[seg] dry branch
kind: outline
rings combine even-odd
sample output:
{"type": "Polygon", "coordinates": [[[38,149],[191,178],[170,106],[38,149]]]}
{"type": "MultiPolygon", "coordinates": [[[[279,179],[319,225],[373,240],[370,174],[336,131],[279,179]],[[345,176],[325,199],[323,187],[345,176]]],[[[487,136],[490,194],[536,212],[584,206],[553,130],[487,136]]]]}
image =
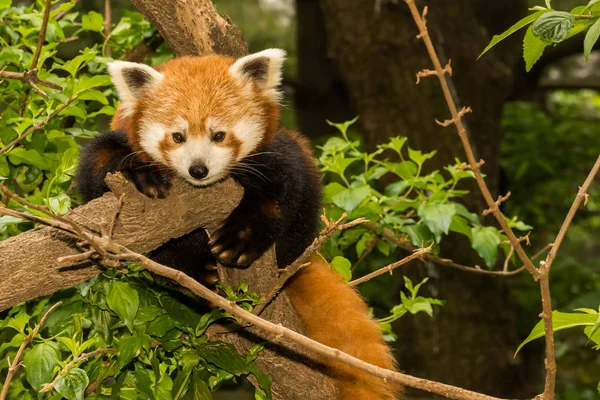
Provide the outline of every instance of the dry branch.
{"type": "MultiPolygon", "coordinates": [[[[44,220],[46,225],[77,233],[78,238],[87,243],[94,243],[99,253],[106,254],[106,258],[131,261],[158,275],[171,279],[216,306],[236,316],[246,323],[251,324],[258,328],[251,332],[270,343],[277,343],[288,349],[313,358],[315,362],[319,362],[319,356],[346,364],[360,370],[381,378],[387,382],[394,382],[457,399],[499,400],[496,398],[441,383],[425,380],[375,366],[342,352],[337,349],[326,346],[282,325],[271,322],[244,310],[236,304],[218,295],[181,271],[162,265],[116,242],[113,238],[106,236],[99,236],[84,226],[66,217],[52,216],[52,220],[44,220]]],[[[4,192],[8,196],[18,200],[27,207],[33,206],[14,194],[4,192]]],[[[320,399],[324,395],[331,398],[323,391],[323,387],[316,387],[320,399]]]]}
{"type": "Polygon", "coordinates": [[[172,0],[131,0],[131,2],[159,31],[178,56],[189,55],[200,55],[210,53],[224,54],[238,57],[248,53],[248,48],[243,40],[241,31],[226,17],[221,16],[215,8],[211,0],[190,0],[186,1],[172,0]]]}
{"type": "Polygon", "coordinates": [[[9,387],[13,377],[18,370],[22,364],[20,359],[24,350],[27,346],[35,337],[39,331],[39,330],[45,323],[49,315],[56,309],[62,305],[62,302],[59,301],[46,311],[39,323],[35,326],[31,333],[25,337],[18,350],[15,357],[12,361],[8,357],[8,366],[9,364],[8,372],[3,385],[2,391],[0,394],[0,400],[5,400],[8,392],[9,387]]]}
{"type": "MultiPolygon", "coordinates": [[[[154,249],[172,238],[179,237],[200,227],[211,229],[229,214],[241,199],[242,189],[231,180],[205,190],[190,190],[189,185],[179,181],[175,182],[171,195],[165,200],[150,200],[138,192],[120,175],[114,175],[107,179],[114,193],[110,193],[76,209],[69,217],[85,226],[89,224],[89,220],[110,222],[118,200],[115,196],[124,195],[124,205],[118,222],[115,227],[114,238],[135,251],[146,252],[154,249]]],[[[0,242],[0,271],[3,271],[3,277],[0,281],[0,311],[6,309],[26,300],[49,294],[63,288],[71,287],[101,272],[101,268],[88,262],[81,264],[76,268],[63,269],[58,257],[77,256],[80,252],[73,238],[49,228],[38,228],[0,242]]]]}

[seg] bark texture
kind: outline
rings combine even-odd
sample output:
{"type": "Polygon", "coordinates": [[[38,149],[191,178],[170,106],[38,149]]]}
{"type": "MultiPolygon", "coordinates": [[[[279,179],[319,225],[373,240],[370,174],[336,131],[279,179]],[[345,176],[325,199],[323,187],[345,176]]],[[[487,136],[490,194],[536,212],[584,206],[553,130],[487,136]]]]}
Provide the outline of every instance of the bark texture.
{"type": "MultiPolygon", "coordinates": [[[[112,191],[72,211],[68,217],[91,229],[99,229],[94,223],[110,222],[117,208],[118,198],[123,194],[124,203],[114,231],[115,240],[137,252],[149,252],[171,239],[179,237],[200,227],[212,229],[230,213],[242,197],[243,189],[230,180],[205,190],[190,190],[190,186],[180,181],[176,181],[168,198],[151,200],[140,193],[119,174],[107,178],[112,191]],[[224,191],[231,195],[223,196],[224,191]]],[[[71,287],[101,272],[102,268],[90,263],[65,269],[56,261],[60,257],[78,254],[82,251],[77,248],[75,239],[52,228],[43,227],[34,229],[0,242],[0,269],[2,276],[0,283],[0,311],[27,300],[52,293],[63,288],[71,287]]]]}
{"type": "Polygon", "coordinates": [[[248,54],[248,48],[242,37],[242,32],[231,21],[228,17],[219,15],[211,0],[131,0],[132,4],[157,28],[177,56],[194,55],[201,55],[211,53],[223,54],[238,57],[248,54]]]}
{"type": "MultiPolygon", "coordinates": [[[[231,179],[208,189],[197,190],[182,182],[175,182],[167,199],[150,200],[136,191],[133,186],[118,174],[107,179],[112,192],[73,211],[69,216],[83,225],[111,221],[119,198],[124,194],[124,203],[115,231],[115,240],[135,251],[146,252],[155,249],[164,243],[201,227],[211,231],[229,215],[243,195],[243,189],[231,179]]],[[[23,301],[55,292],[62,288],[70,287],[101,272],[101,268],[91,263],[60,270],[56,258],[80,253],[74,239],[51,228],[37,228],[0,243],[0,269],[2,276],[0,283],[0,312],[23,301]]],[[[240,31],[227,17],[219,15],[210,0],[132,0],[133,4],[155,25],[178,56],[217,53],[239,57],[249,52],[240,31]]],[[[274,398],[283,400],[308,399],[334,399],[337,393],[333,382],[317,368],[307,365],[305,357],[270,345],[259,357],[257,362],[262,371],[272,376],[274,398]]],[[[219,267],[219,273],[224,283],[236,286],[242,279],[249,282],[250,289],[262,294],[272,287],[278,275],[274,249],[270,249],[248,269],[236,270],[219,267]]],[[[302,322],[285,294],[281,293],[263,313],[266,318],[303,333],[302,322]]],[[[233,344],[243,351],[253,342],[267,340],[254,335],[251,327],[216,338],[233,344]]]]}
{"type": "MultiPolygon", "coordinates": [[[[418,31],[405,3],[399,0],[320,0],[325,24],[329,56],[333,58],[345,84],[355,115],[360,115],[359,125],[370,148],[392,136],[407,136],[409,146],[424,151],[438,150],[429,168],[440,169],[454,161],[454,157],[465,158],[461,143],[453,128],[441,128],[434,120],[444,121],[450,117],[436,77],[423,78],[416,86],[416,72],[433,67],[422,42],[416,36],[418,31]]],[[[523,395],[526,391],[523,386],[528,374],[511,356],[519,341],[515,331],[516,315],[503,279],[478,276],[429,266],[428,270],[409,268],[408,275],[418,280],[418,275],[431,277],[427,286],[448,303],[433,320],[427,317],[403,318],[396,327],[399,334],[398,349],[400,367],[410,374],[500,396],[523,395]]],[[[457,0],[452,2],[419,2],[420,8],[429,5],[428,28],[443,63],[452,60],[454,88],[453,92],[459,106],[471,106],[474,112],[466,121],[477,156],[486,162],[483,169],[492,193],[497,192],[499,172],[500,121],[504,101],[511,89],[512,67],[521,50],[518,40],[508,41],[477,61],[478,56],[495,33],[517,20],[523,7],[521,0],[509,0],[495,6],[484,0],[457,0]]],[[[462,263],[484,265],[467,242],[449,237],[441,254],[462,263]]],[[[466,201],[471,210],[480,212],[486,207],[474,184],[466,201]]]]}

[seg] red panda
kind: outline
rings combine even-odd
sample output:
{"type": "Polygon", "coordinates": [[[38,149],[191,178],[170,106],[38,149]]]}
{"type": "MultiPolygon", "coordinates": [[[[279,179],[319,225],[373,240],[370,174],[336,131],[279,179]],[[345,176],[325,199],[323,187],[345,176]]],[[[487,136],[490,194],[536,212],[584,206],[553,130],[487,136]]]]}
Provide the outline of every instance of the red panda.
{"type": "MultiPolygon", "coordinates": [[[[207,186],[231,176],[245,189],[240,204],[209,240],[202,229],[163,245],[153,254],[153,258],[185,272],[197,279],[203,279],[202,264],[216,260],[229,266],[248,266],[275,243],[278,266],[282,269],[299,257],[317,234],[322,187],[319,171],[307,140],[299,134],[279,128],[280,82],[285,53],[278,49],[269,49],[237,59],[216,55],[176,58],[156,68],[141,64],[117,61],[109,64],[108,68],[120,98],[120,103],[111,125],[112,131],[96,137],[82,153],[77,180],[79,191],[88,200],[99,196],[108,190],[103,180],[108,172],[121,171],[143,193],[150,197],[166,197],[171,177],[177,175],[197,187],[207,186]]],[[[314,255],[309,266],[301,270],[286,287],[294,307],[300,315],[311,338],[383,368],[395,369],[395,362],[377,324],[369,318],[366,303],[320,256],[314,255]]],[[[326,364],[338,384],[341,400],[393,400],[398,392],[397,386],[339,363],[331,362],[326,364]]]]}

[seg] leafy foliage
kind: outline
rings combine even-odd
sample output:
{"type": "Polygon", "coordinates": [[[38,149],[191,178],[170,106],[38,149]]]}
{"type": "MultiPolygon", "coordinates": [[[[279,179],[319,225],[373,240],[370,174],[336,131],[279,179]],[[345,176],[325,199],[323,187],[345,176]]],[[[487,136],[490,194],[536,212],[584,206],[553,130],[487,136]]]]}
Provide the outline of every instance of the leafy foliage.
{"type": "MultiPolygon", "coordinates": [[[[12,308],[5,319],[0,320],[0,356],[1,360],[13,359],[23,339],[50,306],[60,299],[64,304],[51,314],[35,340],[25,351],[23,359],[24,366],[12,381],[8,398],[36,398],[36,391],[57,378],[50,398],[82,399],[84,395],[107,396],[114,398],[137,399],[140,393],[151,399],[180,399],[187,394],[194,398],[211,399],[211,393],[227,382],[248,374],[254,375],[261,386],[260,398],[271,399],[270,378],[262,373],[253,362],[263,346],[258,344],[246,355],[239,355],[232,345],[217,341],[208,341],[205,331],[215,321],[233,318],[223,311],[210,309],[193,298],[176,291],[169,285],[158,285],[149,273],[131,264],[127,275],[112,270],[68,290],[12,308]],[[107,351],[88,359],[85,355],[99,349],[107,351]]],[[[228,299],[247,309],[251,309],[258,300],[258,296],[247,290],[247,283],[242,283],[239,288],[224,287],[220,288],[228,299]]],[[[0,362],[0,380],[4,380],[9,365],[0,362]]]]}
{"type": "Polygon", "coordinates": [[[495,36],[481,54],[480,57],[497,44],[519,30],[531,24],[525,36],[523,44],[523,55],[526,62],[526,70],[529,71],[541,57],[545,49],[548,45],[560,43],[569,38],[587,30],[588,32],[584,40],[584,52],[586,59],[600,36],[600,3],[593,0],[587,4],[573,8],[570,12],[562,11],[556,11],[550,8],[538,6],[532,8],[535,12],[520,20],[503,33],[495,36]]]}
{"type": "MultiPolygon", "coordinates": [[[[402,137],[391,138],[389,142],[379,145],[374,153],[365,152],[360,149],[360,141],[349,139],[348,129],[354,121],[340,124],[333,124],[341,133],[341,137],[332,137],[321,147],[320,164],[329,182],[324,189],[327,217],[337,219],[346,211],[349,219],[364,217],[377,224],[377,232],[360,225],[335,235],[325,248],[326,253],[340,264],[339,258],[354,253],[358,258],[364,254],[370,241],[377,238],[383,228],[390,229],[400,241],[410,243],[416,247],[428,246],[433,243],[435,252],[439,252],[439,244],[444,237],[451,233],[462,235],[469,239],[473,248],[484,261],[488,268],[493,268],[497,262],[499,247],[508,252],[505,235],[496,228],[483,226],[478,215],[468,211],[459,201],[468,191],[460,188],[461,181],[471,179],[474,175],[457,159],[456,164],[445,167],[444,173],[437,170],[425,174],[427,160],[435,157],[435,151],[427,154],[406,147],[407,139],[402,137]],[[378,188],[381,178],[386,179],[385,187],[378,188]]],[[[376,250],[387,256],[396,249],[396,244],[385,238],[379,238],[376,250]]],[[[515,218],[508,222],[516,229],[527,230],[532,229],[515,218]]],[[[344,274],[351,273],[346,266],[344,274]]]]}
{"type": "MultiPolygon", "coordinates": [[[[0,181],[35,204],[44,205],[57,214],[65,214],[72,205],[72,185],[79,152],[79,141],[91,137],[106,126],[106,119],[114,114],[116,101],[109,77],[106,72],[106,63],[112,60],[105,51],[110,47],[113,56],[119,58],[153,35],[154,29],[139,13],[126,12],[110,33],[105,32],[103,15],[93,12],[82,15],[74,9],[76,2],[62,2],[51,10],[46,35],[47,43],[40,47],[38,63],[32,65],[42,22],[45,1],[38,1],[28,6],[14,5],[9,1],[0,2],[0,70],[19,72],[39,68],[39,78],[61,86],[63,91],[41,87],[47,94],[47,98],[32,90],[26,82],[15,80],[0,80],[2,118],[0,122],[0,181]],[[80,35],[98,35],[102,44],[84,48],[77,40],[80,35]],[[16,145],[10,144],[21,135],[34,130],[16,145]],[[65,59],[74,48],[80,53],[71,59],[65,59]],[[35,128],[41,123],[47,123],[43,129],[35,128]]],[[[0,239],[17,234],[31,227],[31,223],[5,216],[0,218],[0,239]]],[[[156,54],[153,60],[159,61],[164,52],[156,54]]]]}

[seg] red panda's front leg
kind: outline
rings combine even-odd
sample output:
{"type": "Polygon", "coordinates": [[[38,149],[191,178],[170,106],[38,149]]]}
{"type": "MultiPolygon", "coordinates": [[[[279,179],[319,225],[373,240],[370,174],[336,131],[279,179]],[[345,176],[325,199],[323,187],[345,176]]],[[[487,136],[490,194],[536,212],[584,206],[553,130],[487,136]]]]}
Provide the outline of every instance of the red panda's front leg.
{"type": "Polygon", "coordinates": [[[81,154],[79,168],[77,175],[77,185],[84,198],[88,201],[98,197],[107,192],[108,188],[104,180],[107,174],[119,171],[129,180],[134,183],[138,191],[152,198],[162,198],[166,196],[171,184],[169,175],[155,166],[141,161],[137,153],[133,151],[128,142],[125,133],[118,131],[112,131],[96,136],[85,148],[81,154]]]}
{"type": "Polygon", "coordinates": [[[280,205],[277,200],[254,195],[245,195],[240,204],[217,230],[211,236],[209,243],[212,253],[221,264],[243,267],[248,266],[259,257],[274,244],[283,231],[282,220],[280,205]]]}

